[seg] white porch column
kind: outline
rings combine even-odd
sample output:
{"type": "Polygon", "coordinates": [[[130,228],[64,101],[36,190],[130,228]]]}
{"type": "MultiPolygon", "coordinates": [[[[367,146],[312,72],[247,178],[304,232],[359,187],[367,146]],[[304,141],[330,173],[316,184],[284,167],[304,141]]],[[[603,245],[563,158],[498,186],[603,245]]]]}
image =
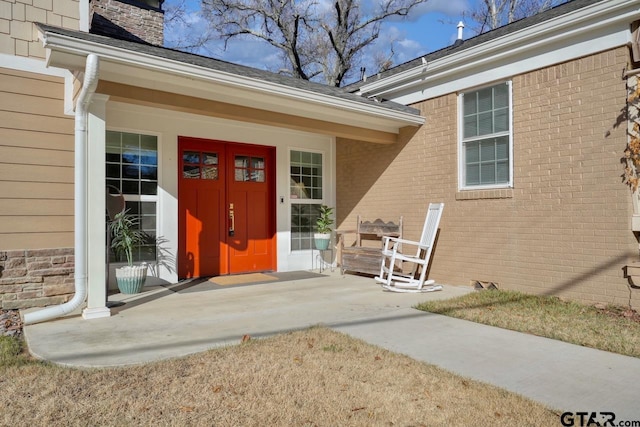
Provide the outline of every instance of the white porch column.
{"type": "Polygon", "coordinates": [[[83,318],[90,319],[110,316],[110,310],[106,305],[106,244],[105,227],[106,193],[105,170],[106,106],[108,96],[95,93],[93,96],[88,115],[87,178],[87,223],[88,227],[87,256],[87,306],[83,311],[83,318]]]}

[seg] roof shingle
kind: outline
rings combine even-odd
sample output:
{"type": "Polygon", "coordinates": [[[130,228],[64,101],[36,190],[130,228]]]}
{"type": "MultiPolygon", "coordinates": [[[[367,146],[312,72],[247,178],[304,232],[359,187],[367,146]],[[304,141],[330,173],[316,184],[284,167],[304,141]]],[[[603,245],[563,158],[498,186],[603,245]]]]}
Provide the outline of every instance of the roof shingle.
{"type": "Polygon", "coordinates": [[[395,111],[418,115],[420,110],[397,103],[388,101],[378,102],[349,92],[341,88],[325,85],[267,71],[236,64],[208,57],[144,43],[139,43],[78,31],[71,30],[38,23],[37,25],[42,32],[56,34],[129,51],[152,56],[195,66],[246,77],[315,93],[341,99],[369,105],[373,105],[395,111]]]}

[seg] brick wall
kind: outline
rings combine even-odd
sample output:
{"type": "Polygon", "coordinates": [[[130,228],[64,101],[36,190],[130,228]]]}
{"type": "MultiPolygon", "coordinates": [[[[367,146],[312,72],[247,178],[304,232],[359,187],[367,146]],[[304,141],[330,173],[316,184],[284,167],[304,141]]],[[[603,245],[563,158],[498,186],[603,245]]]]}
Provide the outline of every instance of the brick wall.
{"type": "Polygon", "coordinates": [[[499,287],[539,294],[557,295],[586,302],[606,302],[640,307],[640,290],[629,287],[622,270],[629,260],[638,258],[638,244],[629,228],[632,209],[629,189],[621,182],[622,166],[620,162],[626,143],[626,124],[617,125],[626,104],[625,83],[621,77],[628,60],[627,48],[617,49],[513,77],[514,189],[464,192],[457,191],[457,94],[451,94],[417,104],[427,121],[407,142],[387,146],[347,141],[337,141],[337,211],[339,228],[353,228],[357,213],[369,218],[405,218],[404,235],[411,239],[419,236],[429,202],[445,202],[440,233],[429,276],[441,283],[468,285],[474,281],[495,282],[499,287]]]}
{"type": "Polygon", "coordinates": [[[20,250],[0,252],[0,309],[18,309],[58,304],[68,301],[74,292],[74,257],[72,248],[61,248],[63,249],[20,250]]]}
{"type": "Polygon", "coordinates": [[[45,52],[38,38],[36,29],[33,23],[38,22],[71,29],[78,30],[79,26],[79,0],[50,0],[28,1],[0,0],[0,53],[25,57],[45,58],[45,52]]]}
{"type": "Polygon", "coordinates": [[[159,9],[147,6],[142,1],[128,0],[91,0],[91,28],[90,32],[133,41],[142,41],[156,45],[163,45],[164,13],[159,9]]]}

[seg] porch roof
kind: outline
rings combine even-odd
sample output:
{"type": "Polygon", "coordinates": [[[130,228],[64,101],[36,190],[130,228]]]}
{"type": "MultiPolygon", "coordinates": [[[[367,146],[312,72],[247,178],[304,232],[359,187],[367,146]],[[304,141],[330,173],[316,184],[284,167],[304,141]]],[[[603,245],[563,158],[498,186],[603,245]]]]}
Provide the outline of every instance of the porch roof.
{"type": "Polygon", "coordinates": [[[44,46],[47,50],[47,65],[72,70],[84,70],[87,54],[94,53],[100,57],[100,82],[97,92],[107,94],[113,100],[225,118],[284,127],[345,138],[381,143],[394,143],[404,128],[416,128],[425,122],[419,110],[392,102],[379,102],[336,88],[202,56],[147,44],[132,42],[37,23],[44,46]]]}

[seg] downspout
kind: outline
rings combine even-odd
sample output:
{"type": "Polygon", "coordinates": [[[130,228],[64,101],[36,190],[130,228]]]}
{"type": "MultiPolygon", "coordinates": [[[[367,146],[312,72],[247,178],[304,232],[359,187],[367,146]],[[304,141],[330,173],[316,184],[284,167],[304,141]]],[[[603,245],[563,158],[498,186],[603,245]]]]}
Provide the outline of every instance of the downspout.
{"type": "Polygon", "coordinates": [[[87,295],[87,252],[86,243],[88,234],[86,209],[87,185],[87,162],[86,157],[88,136],[87,131],[87,124],[88,108],[98,83],[99,59],[94,53],[87,56],[83,86],[76,103],[75,124],[74,202],[74,251],[75,269],[74,273],[75,293],[71,300],[60,305],[50,306],[38,311],[24,314],[24,324],[31,324],[61,317],[77,309],[84,301],[87,295]]]}

